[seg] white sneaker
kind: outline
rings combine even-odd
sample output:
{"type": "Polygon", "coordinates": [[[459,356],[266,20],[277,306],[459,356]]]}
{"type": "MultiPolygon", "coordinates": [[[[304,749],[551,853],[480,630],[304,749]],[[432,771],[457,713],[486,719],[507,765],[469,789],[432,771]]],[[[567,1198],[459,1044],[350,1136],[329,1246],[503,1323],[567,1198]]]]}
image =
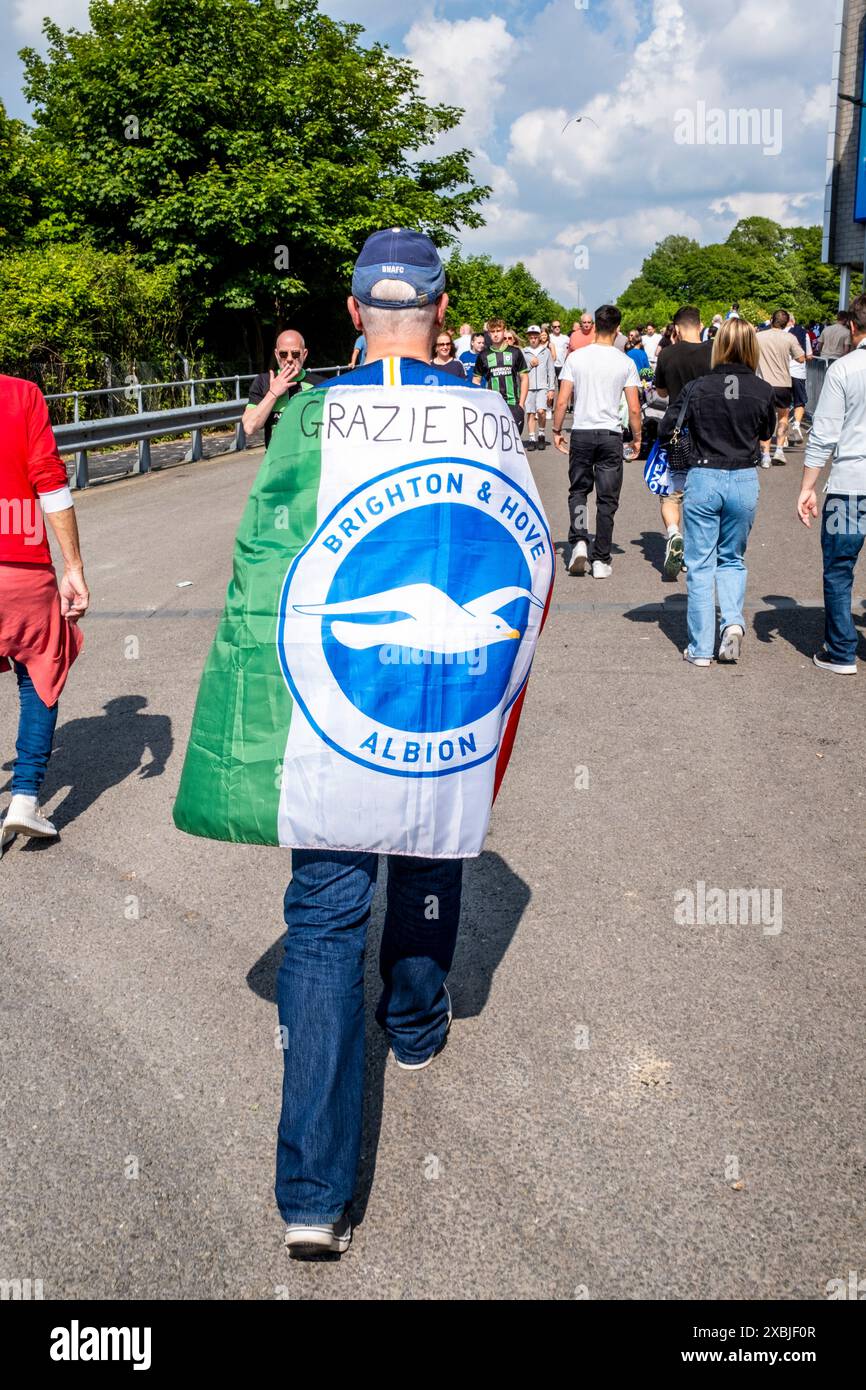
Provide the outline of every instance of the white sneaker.
{"type": "Polygon", "coordinates": [[[693,665],[706,668],[712,665],[712,658],[697,657],[691,654],[688,648],[683,651],[683,656],[686,661],[693,665]]]}
{"type": "Polygon", "coordinates": [[[610,577],[612,573],[612,568],[611,564],[598,560],[594,560],[592,564],[592,575],[593,579],[602,579],[610,577]]]}
{"type": "Polygon", "coordinates": [[[41,815],[37,803],[37,796],[18,794],[13,796],[2,826],[2,843],[4,847],[17,833],[36,838],[55,838],[59,834],[51,821],[41,815]]]}
{"type": "Polygon", "coordinates": [[[777,446],[777,447],[772,457],[772,463],[775,465],[785,465],[787,461],[783,448],[777,446]]]}
{"type": "Polygon", "coordinates": [[[719,662],[736,663],[740,655],[741,643],[744,637],[744,629],[738,625],[730,625],[724,629],[721,639],[718,655],[719,662]]]}
{"type": "Polygon", "coordinates": [[[764,469],[769,469],[771,466],[771,458],[770,454],[762,454],[760,466],[764,469]]]}
{"type": "Polygon", "coordinates": [[[568,566],[568,572],[573,575],[582,575],[585,573],[588,560],[588,552],[587,543],[580,539],[575,545],[572,551],[568,566]]]}

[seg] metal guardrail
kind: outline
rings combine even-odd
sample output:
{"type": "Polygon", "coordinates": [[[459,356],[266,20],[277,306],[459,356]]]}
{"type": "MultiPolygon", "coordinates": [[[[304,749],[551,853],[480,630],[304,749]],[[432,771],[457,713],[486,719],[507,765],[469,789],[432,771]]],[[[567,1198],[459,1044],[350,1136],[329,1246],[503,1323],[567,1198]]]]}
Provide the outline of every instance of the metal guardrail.
{"type": "MultiPolygon", "coordinates": [[[[88,451],[124,444],[138,444],[138,456],[131,473],[142,474],[151,469],[150,440],[189,431],[192,445],[182,461],[193,462],[203,457],[201,430],[205,428],[235,424],[235,437],[231,450],[236,451],[246,448],[246,437],[240,422],[247,404],[240,390],[240,382],[252,382],[255,373],[228,377],[189,379],[173,382],[135,383],[126,386],[47,395],[46,401],[73,400],[73,422],[54,426],[53,430],[60,454],[75,454],[74,472],[70,484],[74,489],[86,488],[89,484],[88,451]],[[80,401],[86,398],[119,395],[135,401],[136,409],[128,413],[84,420],[80,419],[80,401]],[[144,390],[189,388],[191,404],[173,409],[148,411],[142,409],[144,390]],[[196,401],[197,387],[227,383],[234,384],[234,398],[200,404],[196,401]]],[[[340,374],[348,368],[343,364],[314,369],[319,374],[340,374]]]]}
{"type": "Polygon", "coordinates": [[[72,487],[87,488],[89,481],[87,453],[89,449],[103,448],[121,444],[138,443],[138,456],[132,473],[148,473],[151,467],[150,440],[173,434],[191,432],[191,446],[183,461],[198,461],[202,456],[201,432],[204,427],[236,424],[234,450],[246,448],[246,438],[240,422],[247,402],[236,399],[163,411],[147,412],[60,425],[53,429],[60,454],[75,453],[75,463],[72,487]]]}

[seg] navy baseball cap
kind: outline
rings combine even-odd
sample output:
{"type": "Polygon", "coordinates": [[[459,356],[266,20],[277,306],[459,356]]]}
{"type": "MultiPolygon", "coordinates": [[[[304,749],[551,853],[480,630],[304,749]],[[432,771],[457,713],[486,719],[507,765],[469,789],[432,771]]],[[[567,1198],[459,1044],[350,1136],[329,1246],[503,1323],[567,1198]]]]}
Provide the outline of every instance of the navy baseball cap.
{"type": "Polygon", "coordinates": [[[388,309],[419,308],[437,300],[445,288],[445,273],[438,251],[430,238],[424,234],[404,228],[396,227],[375,232],[368,237],[355,265],[352,281],[352,294],[359,302],[372,307],[388,309]],[[416,297],[399,301],[375,299],[371,292],[374,285],[385,279],[403,281],[414,290],[416,297]]]}

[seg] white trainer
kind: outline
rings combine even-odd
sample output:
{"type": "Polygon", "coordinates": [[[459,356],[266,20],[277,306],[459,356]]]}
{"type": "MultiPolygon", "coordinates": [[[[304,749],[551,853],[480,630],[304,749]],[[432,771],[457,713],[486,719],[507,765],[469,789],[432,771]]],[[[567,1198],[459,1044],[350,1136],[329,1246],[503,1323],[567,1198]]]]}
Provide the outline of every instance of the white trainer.
{"type": "Polygon", "coordinates": [[[587,543],[582,540],[578,540],[573,548],[568,565],[568,572],[573,575],[584,575],[588,560],[588,552],[587,543]]]}
{"type": "Polygon", "coordinates": [[[612,567],[610,563],[603,562],[599,560],[594,560],[592,564],[592,575],[593,579],[602,579],[610,577],[612,573],[612,567]]]}
{"type": "Polygon", "coordinates": [[[35,838],[55,838],[59,834],[53,823],[42,815],[38,807],[36,796],[17,794],[13,797],[2,825],[2,842],[4,846],[17,834],[35,838]]]}
{"type": "Polygon", "coordinates": [[[765,469],[769,469],[771,466],[771,458],[770,454],[762,454],[760,464],[761,468],[765,469]]]}
{"type": "Polygon", "coordinates": [[[725,628],[721,640],[718,655],[719,662],[736,663],[740,658],[741,646],[744,636],[744,631],[741,626],[734,624],[725,628]]]}

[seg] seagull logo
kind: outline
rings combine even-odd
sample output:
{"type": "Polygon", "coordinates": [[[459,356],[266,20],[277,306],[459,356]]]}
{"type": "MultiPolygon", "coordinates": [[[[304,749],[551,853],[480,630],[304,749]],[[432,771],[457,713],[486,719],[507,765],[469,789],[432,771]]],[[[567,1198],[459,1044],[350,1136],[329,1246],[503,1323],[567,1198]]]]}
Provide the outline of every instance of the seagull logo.
{"type": "Polygon", "coordinates": [[[498,616],[499,610],[517,599],[525,599],[540,609],[545,605],[528,590],[518,586],[499,588],[461,605],[440,589],[427,583],[418,583],[375,593],[362,598],[324,604],[293,604],[294,611],[301,614],[336,619],[331,628],[334,638],[348,648],[363,650],[386,644],[445,654],[474,650],[507,640],[519,640],[522,634],[498,616]],[[380,621],[390,616],[392,621],[380,621]]]}

